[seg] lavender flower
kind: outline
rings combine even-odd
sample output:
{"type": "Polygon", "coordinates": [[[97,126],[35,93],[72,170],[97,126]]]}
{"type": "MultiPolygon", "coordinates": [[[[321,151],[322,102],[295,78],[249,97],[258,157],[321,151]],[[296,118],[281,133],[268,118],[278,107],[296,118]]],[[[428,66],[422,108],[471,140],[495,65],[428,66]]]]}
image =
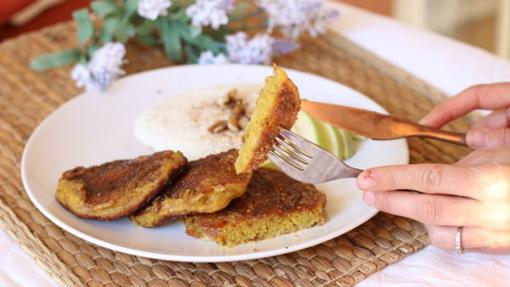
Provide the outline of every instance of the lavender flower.
{"type": "Polygon", "coordinates": [[[272,44],[272,54],[276,56],[281,55],[287,54],[292,52],[300,47],[301,46],[297,43],[288,39],[281,39],[275,38],[272,44]]]}
{"type": "Polygon", "coordinates": [[[229,63],[229,61],[225,55],[226,54],[220,53],[216,56],[210,51],[206,51],[201,53],[197,63],[202,65],[207,64],[224,64],[229,63]]]}
{"type": "Polygon", "coordinates": [[[245,32],[238,32],[235,34],[226,36],[226,42],[229,62],[244,64],[269,64],[272,57],[272,48],[274,40],[272,37],[267,34],[258,34],[250,40],[245,32]]]}
{"type": "Polygon", "coordinates": [[[333,22],[338,18],[339,13],[337,10],[329,9],[326,10],[324,9],[319,11],[311,17],[308,20],[306,27],[307,32],[313,37],[323,33],[326,31],[327,25],[333,22]]]}
{"type": "Polygon", "coordinates": [[[186,14],[191,18],[193,26],[204,26],[202,27],[210,26],[214,29],[218,29],[222,25],[226,25],[228,22],[228,14],[234,7],[234,0],[196,0],[195,4],[189,6],[186,10],[186,14]]]}
{"type": "Polygon", "coordinates": [[[168,8],[171,6],[171,0],[139,0],[138,7],[137,11],[139,15],[143,17],[151,20],[155,20],[156,19],[160,16],[166,16],[168,8]]]}
{"type": "Polygon", "coordinates": [[[96,89],[94,81],[92,80],[92,76],[90,71],[85,64],[76,64],[73,68],[71,72],[71,78],[76,82],[76,86],[79,87],[85,87],[87,91],[88,90],[91,90],[96,89]]]}
{"type": "Polygon", "coordinates": [[[202,52],[198,60],[198,64],[222,64],[229,63],[252,64],[269,64],[273,55],[280,55],[290,53],[299,47],[298,43],[285,39],[276,39],[271,37],[267,34],[259,34],[251,39],[248,39],[248,35],[244,32],[239,32],[237,33],[226,37],[227,51],[227,57],[225,54],[221,53],[215,56],[211,51],[202,52]]]}
{"type": "Polygon", "coordinates": [[[84,87],[88,91],[95,90],[104,91],[118,78],[125,73],[121,68],[126,51],[124,45],[120,43],[106,43],[104,46],[94,52],[90,61],[86,64],[77,64],[71,72],[71,78],[76,81],[76,85],[79,87],[84,87]]]}
{"type": "Polygon", "coordinates": [[[320,33],[324,32],[326,25],[335,20],[338,14],[335,10],[323,10],[323,0],[258,0],[259,4],[267,13],[269,17],[268,21],[269,25],[268,30],[278,29],[288,37],[294,39],[298,38],[303,31],[307,31],[311,36],[315,36],[320,33]]]}

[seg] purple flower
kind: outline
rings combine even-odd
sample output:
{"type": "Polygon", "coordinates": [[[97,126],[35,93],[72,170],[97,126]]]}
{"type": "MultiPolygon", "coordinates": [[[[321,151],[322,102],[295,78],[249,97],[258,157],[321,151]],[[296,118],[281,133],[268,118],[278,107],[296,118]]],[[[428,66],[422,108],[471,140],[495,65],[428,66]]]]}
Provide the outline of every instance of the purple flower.
{"type": "Polygon", "coordinates": [[[94,52],[90,61],[86,64],[78,64],[71,70],[71,77],[76,83],[77,87],[84,87],[88,91],[95,90],[104,91],[118,78],[125,73],[121,67],[124,61],[123,59],[126,52],[123,44],[115,42],[106,43],[106,44],[94,52]]]}
{"type": "Polygon", "coordinates": [[[170,8],[171,4],[171,0],[140,0],[138,4],[137,10],[139,15],[143,17],[148,19],[153,20],[157,19],[159,16],[163,16],[167,15],[168,8],[170,8]]]}
{"type": "Polygon", "coordinates": [[[221,53],[215,56],[211,51],[206,51],[201,53],[197,63],[202,65],[211,64],[224,64],[229,63],[229,61],[225,55],[226,54],[221,53]]]}
{"type": "Polygon", "coordinates": [[[228,14],[234,7],[234,0],[195,0],[197,1],[186,9],[186,14],[191,18],[193,26],[204,26],[202,27],[210,26],[214,29],[218,29],[222,25],[228,24],[228,14]]]}
{"type": "Polygon", "coordinates": [[[227,49],[229,61],[234,63],[249,64],[269,64],[272,57],[273,38],[267,34],[259,34],[248,40],[248,35],[244,32],[238,32],[235,34],[226,36],[227,49]]]}
{"type": "Polygon", "coordinates": [[[289,38],[296,39],[302,32],[306,31],[312,36],[316,36],[316,35],[324,32],[327,25],[328,24],[335,20],[338,14],[335,10],[327,10],[323,9],[323,0],[258,0],[259,4],[268,14],[269,30],[278,29],[289,38]]]}
{"type": "Polygon", "coordinates": [[[299,44],[293,41],[286,39],[274,39],[272,47],[272,51],[273,55],[277,56],[278,55],[282,55],[290,53],[299,48],[300,46],[299,44]]]}

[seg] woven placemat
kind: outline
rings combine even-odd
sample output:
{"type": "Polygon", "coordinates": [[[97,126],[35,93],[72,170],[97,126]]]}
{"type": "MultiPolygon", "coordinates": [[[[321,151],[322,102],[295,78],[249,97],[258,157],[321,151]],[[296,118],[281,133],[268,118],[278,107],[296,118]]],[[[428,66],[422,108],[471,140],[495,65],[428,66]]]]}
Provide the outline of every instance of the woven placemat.
{"type": "MultiPolygon", "coordinates": [[[[66,23],[2,43],[0,49],[0,226],[43,268],[63,286],[200,286],[223,285],[242,286],[350,286],[379,270],[419,250],[428,244],[428,238],[422,225],[412,220],[381,213],[355,230],[318,246],[290,254],[265,259],[240,262],[209,264],[180,263],[156,260],[127,255],[90,244],[60,229],[41,214],[31,203],[22,187],[19,171],[19,164],[24,144],[37,124],[60,105],[80,92],[69,78],[69,68],[61,68],[42,73],[33,72],[27,65],[31,58],[42,53],[59,50],[74,46],[74,25],[66,23]]],[[[335,34],[330,33],[323,37],[306,40],[299,51],[277,60],[280,65],[321,75],[352,87],[371,97],[393,114],[411,120],[418,120],[436,103],[444,99],[444,95],[425,83],[400,70],[335,34]]],[[[452,162],[464,155],[467,151],[456,146],[428,140],[413,139],[409,141],[412,162],[452,162]]],[[[170,65],[161,51],[133,43],[128,46],[129,63],[126,68],[129,73],[170,65]]],[[[452,124],[452,129],[465,130],[468,124],[466,119],[452,124]]]]}

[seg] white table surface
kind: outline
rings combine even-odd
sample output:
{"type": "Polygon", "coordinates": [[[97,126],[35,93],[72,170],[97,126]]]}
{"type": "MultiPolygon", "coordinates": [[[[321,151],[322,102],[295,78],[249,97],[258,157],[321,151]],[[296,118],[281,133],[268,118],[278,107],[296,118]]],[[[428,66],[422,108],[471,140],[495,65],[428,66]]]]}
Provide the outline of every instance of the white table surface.
{"type": "MultiPolygon", "coordinates": [[[[396,65],[401,67],[450,95],[452,95],[473,84],[503,81],[510,81],[510,62],[490,54],[480,49],[426,31],[408,27],[390,19],[372,14],[362,10],[338,3],[328,3],[337,7],[341,12],[341,16],[333,26],[334,30],[344,35],[354,42],[396,65]]],[[[390,266],[362,281],[358,286],[509,286],[510,278],[510,255],[466,254],[458,257],[455,253],[429,247],[390,266]]],[[[7,234],[0,230],[0,286],[57,286],[56,282],[49,277],[28,255],[23,252],[7,234]]]]}

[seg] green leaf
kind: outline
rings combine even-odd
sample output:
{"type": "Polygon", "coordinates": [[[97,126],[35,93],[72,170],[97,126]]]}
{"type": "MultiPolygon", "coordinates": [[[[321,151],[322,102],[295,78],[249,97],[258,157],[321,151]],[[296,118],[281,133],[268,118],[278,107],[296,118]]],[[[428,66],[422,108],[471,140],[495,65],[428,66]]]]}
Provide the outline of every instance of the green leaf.
{"type": "Polygon", "coordinates": [[[76,23],[77,23],[78,37],[78,42],[81,44],[85,43],[88,40],[93,36],[94,31],[94,27],[90,19],[87,9],[82,9],[78,10],[73,13],[73,17],[76,23]]]}
{"type": "Polygon", "coordinates": [[[89,46],[87,49],[87,53],[89,56],[89,58],[91,58],[93,54],[94,54],[96,50],[100,48],[101,47],[97,44],[96,44],[89,46]]]}
{"type": "Polygon", "coordinates": [[[214,40],[214,39],[207,35],[202,34],[196,37],[191,37],[187,39],[187,41],[197,47],[201,50],[210,50],[215,54],[221,51],[222,44],[221,43],[214,40]]]}
{"type": "Polygon", "coordinates": [[[202,27],[200,26],[191,26],[189,29],[189,34],[191,37],[195,37],[201,34],[202,32],[202,27]]]}
{"type": "Polygon", "coordinates": [[[137,12],[138,4],[139,0],[125,0],[126,10],[126,18],[129,18],[136,10],[137,12]]]}
{"type": "Polygon", "coordinates": [[[158,44],[158,41],[153,35],[149,34],[139,34],[136,36],[138,40],[139,40],[145,44],[149,46],[154,46],[158,44]]]}
{"type": "Polygon", "coordinates": [[[169,14],[168,17],[169,19],[182,22],[186,22],[189,21],[190,18],[189,17],[186,13],[186,9],[181,9],[177,11],[169,14]]]}
{"type": "Polygon", "coordinates": [[[126,32],[127,34],[128,39],[134,37],[136,34],[136,28],[130,23],[128,23],[126,32]]]}
{"type": "Polygon", "coordinates": [[[142,24],[137,27],[136,28],[136,33],[139,34],[145,34],[152,33],[153,31],[156,27],[157,21],[147,20],[145,20],[142,24]]]}
{"type": "Polygon", "coordinates": [[[232,34],[234,34],[237,30],[230,28],[226,26],[222,26],[215,30],[212,29],[208,29],[207,31],[207,35],[213,39],[218,42],[225,42],[225,36],[232,34]]]}
{"type": "Polygon", "coordinates": [[[120,42],[125,43],[129,40],[129,38],[133,36],[135,33],[133,25],[124,19],[115,18],[118,20],[116,21],[114,28],[113,33],[112,33],[115,40],[120,42]]]}
{"type": "Polygon", "coordinates": [[[117,26],[114,33],[116,40],[121,41],[119,42],[125,43],[128,39],[128,27],[125,25],[117,25],[117,26]]]}
{"type": "Polygon", "coordinates": [[[187,58],[187,62],[191,64],[196,63],[197,63],[199,56],[200,51],[199,51],[195,48],[189,45],[185,45],[185,50],[187,58]]]}
{"type": "Polygon", "coordinates": [[[100,17],[106,17],[107,15],[114,14],[119,12],[119,8],[117,6],[113,1],[105,0],[96,0],[91,3],[91,7],[95,14],[100,17]]]}
{"type": "Polygon", "coordinates": [[[204,34],[198,34],[194,31],[194,27],[182,22],[178,22],[175,24],[180,33],[182,38],[188,43],[199,49],[200,51],[209,50],[214,51],[212,52],[217,53],[221,51],[222,43],[216,40],[212,37],[208,35],[204,34]]]}
{"type": "Polygon", "coordinates": [[[156,27],[156,21],[146,20],[140,25],[135,28],[135,33],[136,37],[144,43],[151,46],[158,44],[158,42],[154,36],[154,31],[156,27]]]}
{"type": "Polygon", "coordinates": [[[119,20],[120,19],[115,16],[109,16],[104,19],[101,35],[101,40],[103,43],[110,42],[120,22],[119,20]]]}
{"type": "Polygon", "coordinates": [[[81,54],[78,49],[71,49],[55,53],[42,55],[32,60],[30,64],[31,68],[38,71],[43,71],[52,68],[70,64],[76,62],[80,59],[81,54]]]}
{"type": "Polygon", "coordinates": [[[166,55],[171,59],[175,61],[182,61],[182,46],[180,38],[179,22],[171,20],[160,20],[161,37],[166,55]]]}

